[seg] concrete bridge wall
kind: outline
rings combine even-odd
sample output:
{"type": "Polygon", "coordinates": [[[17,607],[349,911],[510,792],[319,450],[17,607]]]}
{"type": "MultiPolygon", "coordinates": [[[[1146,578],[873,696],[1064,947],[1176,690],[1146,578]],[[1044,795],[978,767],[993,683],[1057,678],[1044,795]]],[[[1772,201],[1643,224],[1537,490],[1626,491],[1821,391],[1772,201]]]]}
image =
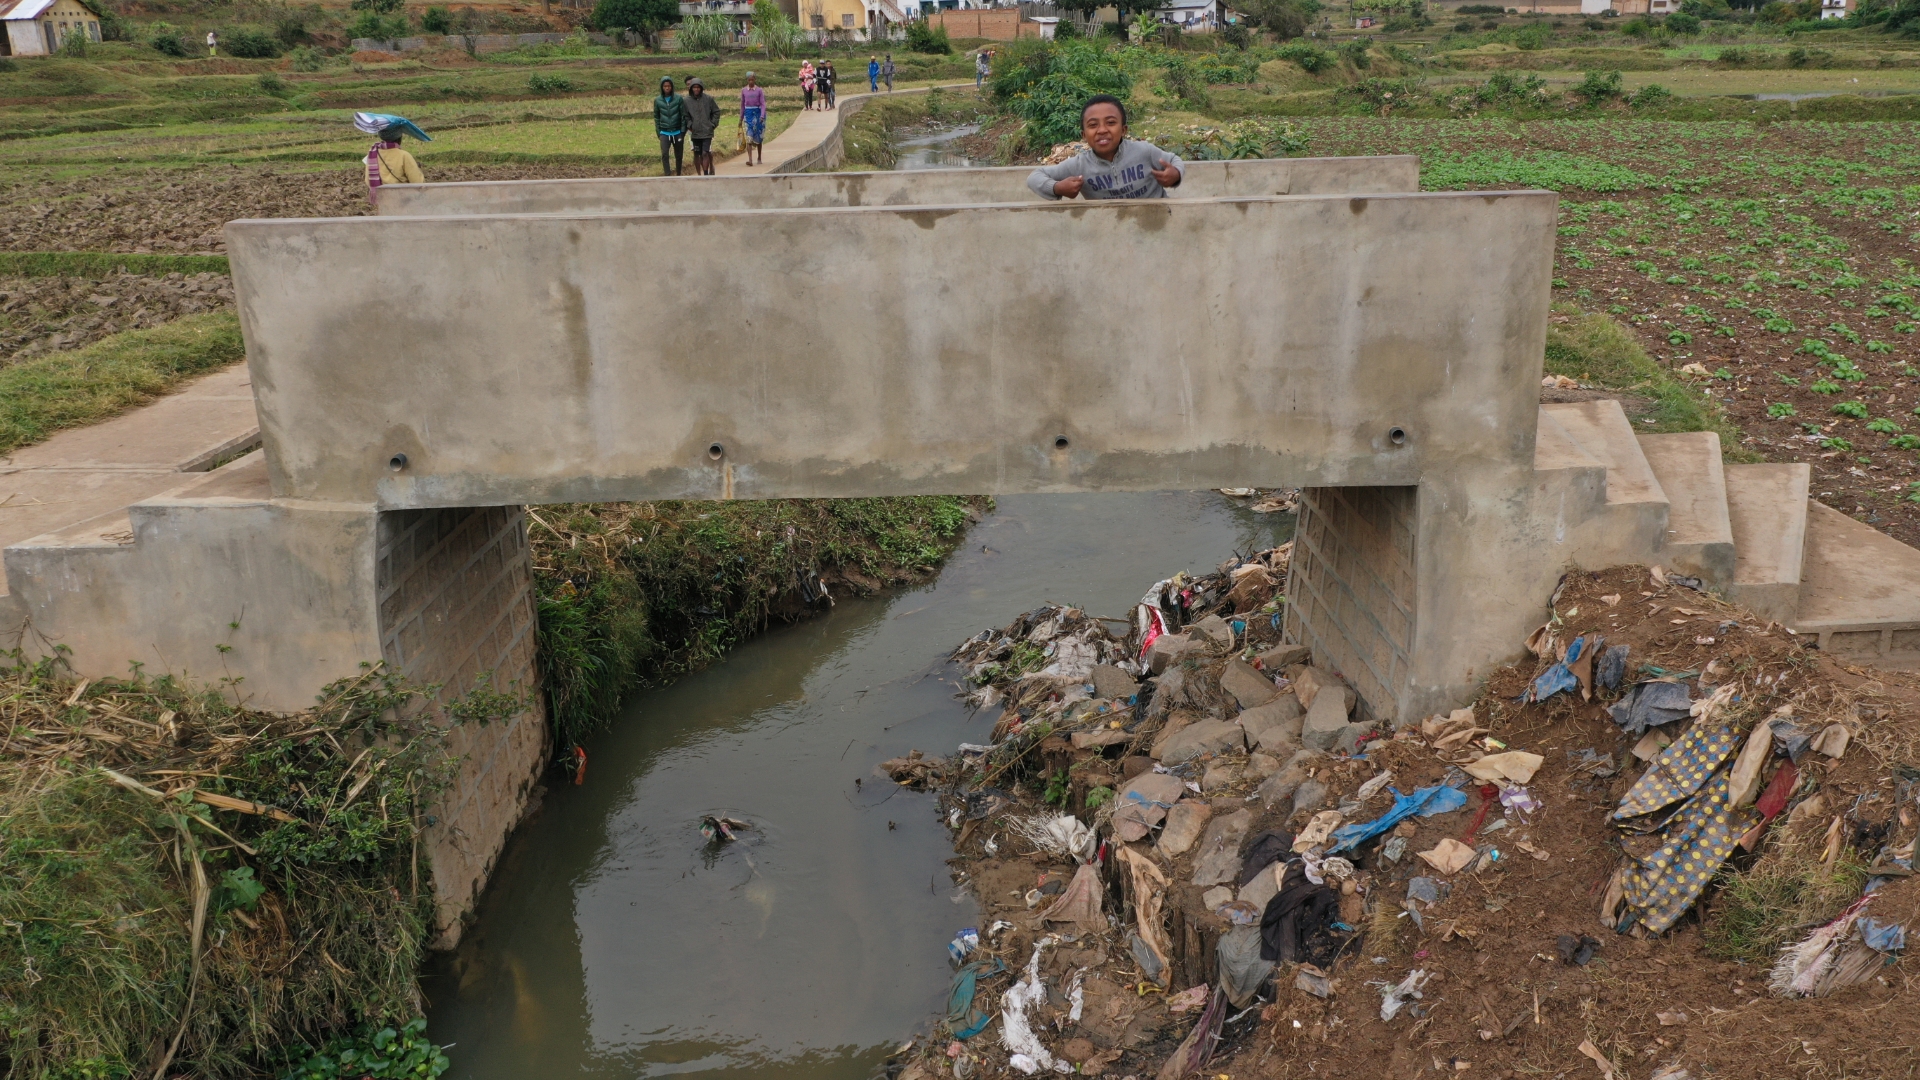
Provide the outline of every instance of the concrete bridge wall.
{"type": "MultiPolygon", "coordinates": [[[[953,205],[1042,202],[1024,186],[1031,167],[699,177],[603,178],[391,185],[380,188],[378,210],[381,216],[435,216],[543,213],[617,213],[902,205],[953,205]]],[[[1404,156],[1273,159],[1190,163],[1174,198],[1189,199],[1248,196],[1410,192],[1418,191],[1418,159],[1404,156]]]]}

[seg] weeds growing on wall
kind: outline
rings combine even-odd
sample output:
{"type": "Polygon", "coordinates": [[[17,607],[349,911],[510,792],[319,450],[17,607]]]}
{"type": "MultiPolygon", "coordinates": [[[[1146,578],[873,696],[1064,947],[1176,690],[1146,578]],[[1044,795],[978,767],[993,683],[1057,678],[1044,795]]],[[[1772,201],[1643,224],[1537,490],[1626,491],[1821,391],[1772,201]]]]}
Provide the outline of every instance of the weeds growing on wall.
{"type": "Polygon", "coordinates": [[[954,496],[710,503],[672,502],[541,507],[528,513],[539,605],[541,674],[556,746],[563,754],[611,718],[621,697],[638,686],[657,683],[710,663],[738,642],[776,621],[796,620],[835,597],[923,579],[937,566],[988,501],[954,496]]]}
{"type": "Polygon", "coordinates": [[[169,677],[74,682],[54,660],[28,664],[16,652],[0,671],[0,723],[9,734],[0,757],[0,1056],[0,1077],[256,1076],[364,1021],[406,1022],[420,1011],[414,980],[432,916],[431,889],[418,839],[429,808],[451,773],[441,718],[483,724],[519,711],[519,701],[490,693],[471,694],[443,712],[423,708],[433,689],[410,687],[380,668],[326,687],[314,707],[292,716],[261,713],[233,704],[239,685],[196,691],[169,677]]]}

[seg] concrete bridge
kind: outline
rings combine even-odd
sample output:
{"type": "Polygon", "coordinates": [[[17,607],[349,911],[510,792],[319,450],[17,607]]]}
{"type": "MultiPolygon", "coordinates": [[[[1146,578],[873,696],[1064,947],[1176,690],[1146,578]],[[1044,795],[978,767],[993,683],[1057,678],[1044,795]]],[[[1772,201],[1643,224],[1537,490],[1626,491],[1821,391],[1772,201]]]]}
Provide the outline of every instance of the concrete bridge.
{"type": "MultiPolygon", "coordinates": [[[[130,658],[177,671],[234,674],[261,708],[302,708],[320,686],[374,660],[459,690],[480,676],[532,688],[534,608],[521,506],[558,501],[1080,491],[1283,485],[1306,488],[1286,629],[1350,677],[1374,717],[1399,722],[1463,703],[1492,668],[1513,658],[1564,567],[1642,561],[1694,569],[1796,616],[1803,565],[1840,580],[1802,536],[1768,524],[1739,544],[1733,521],[1773,521],[1779,505],[1808,533],[1805,466],[1778,466],[1759,487],[1728,483],[1713,436],[1658,445],[1637,439],[1611,402],[1543,412],[1538,404],[1557,198],[1550,192],[1419,193],[1411,158],[1194,163],[1178,198],[1155,202],[1042,204],[1027,197],[1020,170],[454,184],[390,190],[378,218],[232,222],[227,231],[264,448],[165,495],[9,547],[4,556],[14,621],[31,619],[28,650],[62,642],[82,674],[123,674],[130,658]],[[1735,511],[1734,488],[1768,493],[1735,511]]],[[[468,766],[431,848],[444,921],[452,926],[479,886],[541,767],[545,728],[539,714],[459,736],[468,766]]],[[[1822,634],[1872,633],[1879,658],[1919,646],[1920,619],[1894,596],[1859,624],[1831,620],[1822,634]]]]}

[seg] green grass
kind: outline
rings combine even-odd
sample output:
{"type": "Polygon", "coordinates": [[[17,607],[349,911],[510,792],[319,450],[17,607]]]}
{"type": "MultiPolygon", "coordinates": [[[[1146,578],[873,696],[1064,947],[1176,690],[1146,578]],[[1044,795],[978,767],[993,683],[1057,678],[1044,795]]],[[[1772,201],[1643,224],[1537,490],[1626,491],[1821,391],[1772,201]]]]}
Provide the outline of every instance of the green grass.
{"type": "Polygon", "coordinates": [[[1721,871],[1721,891],[1702,934],[1707,953],[1715,958],[1770,965],[1782,946],[1798,940],[1814,927],[1833,919],[1858,897],[1867,877],[1861,864],[1841,858],[1830,872],[1822,868],[1816,854],[1799,845],[1790,845],[1763,858],[1746,872],[1721,871]]]}
{"type": "Polygon", "coordinates": [[[184,379],[232,364],[246,356],[237,316],[229,311],[185,317],[157,328],[122,332],[76,350],[43,355],[0,369],[0,455],[44,439],[60,429],[98,422],[164,393],[184,379]]]}
{"type": "Polygon", "coordinates": [[[951,550],[985,500],[930,495],[926,497],[552,506],[533,510],[529,529],[539,606],[539,655],[555,745],[563,753],[614,719],[620,699],[638,686],[662,683],[710,663],[773,621],[791,621],[807,614],[800,597],[803,578],[821,574],[835,595],[924,579],[951,550]]]}
{"type": "Polygon", "coordinates": [[[1656,362],[1643,349],[1630,330],[1604,314],[1582,312],[1570,305],[1556,304],[1547,335],[1545,369],[1548,374],[1569,376],[1588,384],[1647,398],[1653,402],[1651,409],[1634,417],[1636,432],[1649,433],[1712,431],[1720,435],[1723,457],[1736,462],[1761,460],[1741,447],[1742,434],[1717,405],[1656,362]]]}
{"type": "Polygon", "coordinates": [[[173,273],[195,274],[205,272],[230,273],[227,256],[218,255],[123,254],[100,252],[0,252],[0,277],[65,276],[88,278],[102,278],[123,272],[154,275],[173,273]]]}

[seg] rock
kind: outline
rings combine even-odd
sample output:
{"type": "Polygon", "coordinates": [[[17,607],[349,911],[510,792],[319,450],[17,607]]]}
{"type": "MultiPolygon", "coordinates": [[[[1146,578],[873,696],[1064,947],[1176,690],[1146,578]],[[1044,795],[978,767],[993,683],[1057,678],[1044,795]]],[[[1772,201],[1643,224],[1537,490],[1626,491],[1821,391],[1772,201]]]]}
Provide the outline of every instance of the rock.
{"type": "Polygon", "coordinates": [[[1164,716],[1187,700],[1186,687],[1186,671],[1176,666],[1157,678],[1148,711],[1148,718],[1153,719],[1164,716]]]}
{"type": "Polygon", "coordinates": [[[1340,729],[1334,745],[1335,752],[1351,754],[1357,751],[1359,740],[1363,737],[1377,731],[1377,725],[1370,723],[1349,723],[1340,729]]]}
{"type": "Polygon", "coordinates": [[[1303,708],[1310,711],[1321,689],[1338,688],[1343,699],[1343,711],[1350,713],[1353,707],[1355,694],[1337,675],[1318,667],[1306,667],[1292,681],[1293,689],[1303,708]]]}
{"type": "Polygon", "coordinates": [[[1211,807],[1204,802],[1196,800],[1182,800],[1167,811],[1166,822],[1158,841],[1159,850],[1170,856],[1177,856],[1189,850],[1201,835],[1201,830],[1212,815],[1211,807]]]}
{"type": "Polygon", "coordinates": [[[1104,728],[1091,731],[1082,731],[1071,733],[1072,746],[1076,749],[1097,748],[1126,742],[1133,737],[1131,733],[1118,729],[1104,728]]]}
{"type": "Polygon", "coordinates": [[[1206,886],[1230,882],[1236,879],[1240,868],[1239,848],[1254,818],[1250,810],[1242,809],[1233,813],[1215,818],[1209,825],[1199,847],[1195,861],[1194,886],[1206,886]]]}
{"type": "Polygon", "coordinates": [[[1262,753],[1257,752],[1250,754],[1242,775],[1263,779],[1280,770],[1280,762],[1278,758],[1262,753]]]}
{"type": "Polygon", "coordinates": [[[1301,743],[1306,749],[1327,750],[1335,746],[1343,730],[1348,724],[1348,713],[1340,696],[1336,693],[1324,693],[1316,696],[1304,719],[1301,735],[1301,743]]]}
{"type": "Polygon", "coordinates": [[[1206,645],[1186,634],[1163,634],[1150,645],[1145,657],[1149,670],[1156,676],[1177,665],[1186,656],[1204,653],[1206,645]]]}
{"type": "Polygon", "coordinates": [[[1264,675],[1236,657],[1228,661],[1220,679],[1220,687],[1234,698],[1243,710],[1265,705],[1279,696],[1279,691],[1268,676],[1264,675]]]}
{"type": "Polygon", "coordinates": [[[1242,772],[1239,766],[1231,764],[1214,764],[1206,770],[1201,781],[1202,793],[1210,794],[1228,789],[1239,780],[1242,772]]]}
{"type": "Polygon", "coordinates": [[[1294,791],[1291,812],[1296,814],[1304,810],[1317,809],[1325,804],[1328,793],[1327,786],[1319,780],[1310,778],[1303,781],[1294,791]]]}
{"type": "Polygon", "coordinates": [[[1205,910],[1210,912],[1214,911],[1222,905],[1230,902],[1235,898],[1233,889],[1223,886],[1216,886],[1207,890],[1202,896],[1202,904],[1205,910]]]}
{"type": "Polygon", "coordinates": [[[1232,722],[1208,718],[1197,721],[1182,728],[1155,746],[1154,753],[1164,764],[1173,765],[1188,761],[1207,753],[1218,753],[1244,748],[1244,730],[1232,722]]]}
{"type": "Polygon", "coordinates": [[[1152,826],[1162,821],[1168,812],[1167,808],[1176,804],[1185,791],[1184,784],[1178,777],[1162,773],[1144,772],[1125,784],[1116,795],[1116,808],[1113,818],[1114,831],[1123,842],[1134,842],[1144,837],[1152,826]]]}
{"type": "Polygon", "coordinates": [[[1254,904],[1256,908],[1264,911],[1267,904],[1279,890],[1278,874],[1280,869],[1284,864],[1284,859],[1281,864],[1264,868],[1246,885],[1239,890],[1237,899],[1254,904]]]}
{"type": "Polygon", "coordinates": [[[1290,753],[1300,747],[1302,729],[1303,711],[1295,695],[1282,693],[1269,703],[1241,712],[1236,720],[1246,731],[1249,742],[1267,750],[1290,753]]]}
{"type": "Polygon", "coordinates": [[[1308,769],[1324,756],[1320,752],[1302,749],[1294,754],[1256,790],[1256,794],[1262,801],[1264,806],[1270,809],[1290,799],[1302,783],[1308,779],[1308,769]]]}
{"type": "Polygon", "coordinates": [[[1311,650],[1305,645],[1279,645],[1257,655],[1261,669],[1268,672],[1277,672],[1291,666],[1308,662],[1311,650]]]}
{"type": "Polygon", "coordinates": [[[1123,701],[1138,693],[1139,685],[1128,673],[1116,666],[1103,664],[1094,666],[1091,671],[1091,680],[1095,688],[1095,697],[1123,701]]]}
{"type": "Polygon", "coordinates": [[[1153,757],[1158,758],[1162,746],[1166,745],[1171,738],[1201,718],[1200,714],[1185,710],[1178,710],[1167,716],[1164,726],[1155,736],[1149,752],[1153,757]]]}
{"type": "Polygon", "coordinates": [[[1234,648],[1235,636],[1231,626],[1227,621],[1218,615],[1210,615],[1186,627],[1186,633],[1189,637],[1203,640],[1222,651],[1230,651],[1234,648]]]}
{"type": "Polygon", "coordinates": [[[1078,1064],[1094,1056],[1096,1049],[1091,1040],[1084,1038],[1073,1038],[1062,1044],[1061,1055],[1069,1061],[1078,1064]]]}
{"type": "Polygon", "coordinates": [[[1130,781],[1143,773],[1150,772],[1155,763],[1154,759],[1146,755],[1131,755],[1121,759],[1121,773],[1124,781],[1130,781]]]}

